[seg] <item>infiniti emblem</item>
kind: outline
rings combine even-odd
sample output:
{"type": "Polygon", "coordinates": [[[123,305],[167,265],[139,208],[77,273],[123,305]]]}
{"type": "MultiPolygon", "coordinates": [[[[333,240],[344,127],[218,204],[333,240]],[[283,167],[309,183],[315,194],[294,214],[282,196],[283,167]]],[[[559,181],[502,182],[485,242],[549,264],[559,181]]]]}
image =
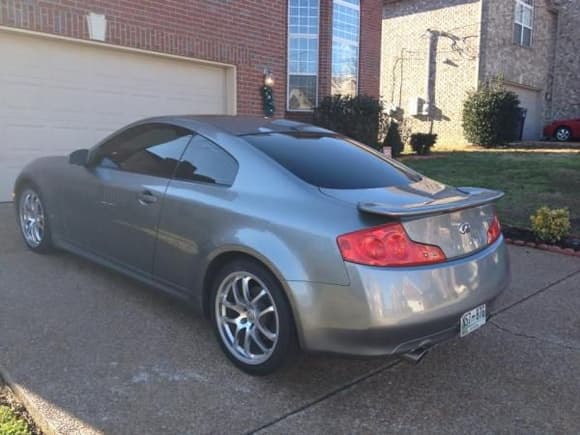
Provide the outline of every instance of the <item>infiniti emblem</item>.
{"type": "Polygon", "coordinates": [[[460,225],[458,229],[459,233],[463,235],[471,232],[471,225],[468,223],[466,222],[461,224],[460,225]]]}

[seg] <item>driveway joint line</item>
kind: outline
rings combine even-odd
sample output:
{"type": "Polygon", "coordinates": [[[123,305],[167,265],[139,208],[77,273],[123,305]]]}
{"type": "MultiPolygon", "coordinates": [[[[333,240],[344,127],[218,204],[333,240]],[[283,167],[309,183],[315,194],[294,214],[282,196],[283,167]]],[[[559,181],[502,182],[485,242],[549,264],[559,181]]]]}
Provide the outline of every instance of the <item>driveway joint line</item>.
{"type": "Polygon", "coordinates": [[[580,270],[575,270],[577,271],[572,272],[565,276],[549,284],[526,296],[518,300],[507,306],[500,309],[494,313],[493,312],[493,317],[497,316],[510,309],[538,295],[563,282],[576,275],[580,274],[580,270]]]}
{"type": "Polygon", "coordinates": [[[257,428],[246,432],[246,435],[254,434],[273,426],[278,423],[309,408],[353,387],[358,384],[381,373],[397,366],[403,362],[400,359],[373,370],[364,375],[360,376],[349,382],[340,386],[294,410],[288,412],[269,422],[268,422],[257,428]]]}
{"type": "Polygon", "coordinates": [[[519,337],[530,339],[537,340],[544,343],[549,344],[567,349],[567,350],[580,351],[580,347],[565,344],[561,342],[553,341],[540,337],[532,335],[525,334],[517,332],[505,327],[498,324],[493,321],[488,322],[501,331],[514,336],[519,337]]]}

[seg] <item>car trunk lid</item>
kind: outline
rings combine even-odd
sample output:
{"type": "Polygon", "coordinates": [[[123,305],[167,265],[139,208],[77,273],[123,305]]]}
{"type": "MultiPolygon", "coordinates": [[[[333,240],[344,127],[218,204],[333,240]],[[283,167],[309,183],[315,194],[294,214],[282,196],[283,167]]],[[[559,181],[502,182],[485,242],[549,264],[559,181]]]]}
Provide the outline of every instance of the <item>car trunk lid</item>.
{"type": "Polygon", "coordinates": [[[332,197],[355,204],[361,213],[382,216],[387,220],[400,220],[410,239],[416,242],[439,246],[443,251],[448,259],[464,256],[483,248],[488,245],[488,231],[495,214],[494,202],[503,196],[502,192],[492,190],[466,187],[454,188],[424,177],[418,181],[407,185],[368,189],[332,189],[320,188],[323,193],[332,197]]]}

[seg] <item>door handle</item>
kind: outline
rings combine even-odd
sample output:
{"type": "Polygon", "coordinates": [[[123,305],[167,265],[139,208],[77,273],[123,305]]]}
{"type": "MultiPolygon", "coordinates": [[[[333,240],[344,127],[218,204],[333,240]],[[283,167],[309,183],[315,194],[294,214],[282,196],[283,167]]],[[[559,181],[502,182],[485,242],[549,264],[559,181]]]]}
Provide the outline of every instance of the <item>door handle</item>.
{"type": "Polygon", "coordinates": [[[151,204],[156,202],[157,201],[157,197],[156,196],[152,194],[152,192],[148,190],[145,190],[138,194],[138,200],[140,204],[145,205],[151,204]]]}

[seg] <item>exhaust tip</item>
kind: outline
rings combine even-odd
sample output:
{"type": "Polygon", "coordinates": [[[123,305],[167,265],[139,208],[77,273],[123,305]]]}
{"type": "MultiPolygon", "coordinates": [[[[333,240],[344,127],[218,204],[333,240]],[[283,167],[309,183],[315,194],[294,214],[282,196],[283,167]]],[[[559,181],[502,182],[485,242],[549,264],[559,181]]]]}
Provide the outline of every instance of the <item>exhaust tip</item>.
{"type": "Polygon", "coordinates": [[[410,363],[415,364],[419,364],[429,351],[429,348],[425,347],[422,347],[406,353],[401,354],[400,357],[404,360],[410,363]]]}

